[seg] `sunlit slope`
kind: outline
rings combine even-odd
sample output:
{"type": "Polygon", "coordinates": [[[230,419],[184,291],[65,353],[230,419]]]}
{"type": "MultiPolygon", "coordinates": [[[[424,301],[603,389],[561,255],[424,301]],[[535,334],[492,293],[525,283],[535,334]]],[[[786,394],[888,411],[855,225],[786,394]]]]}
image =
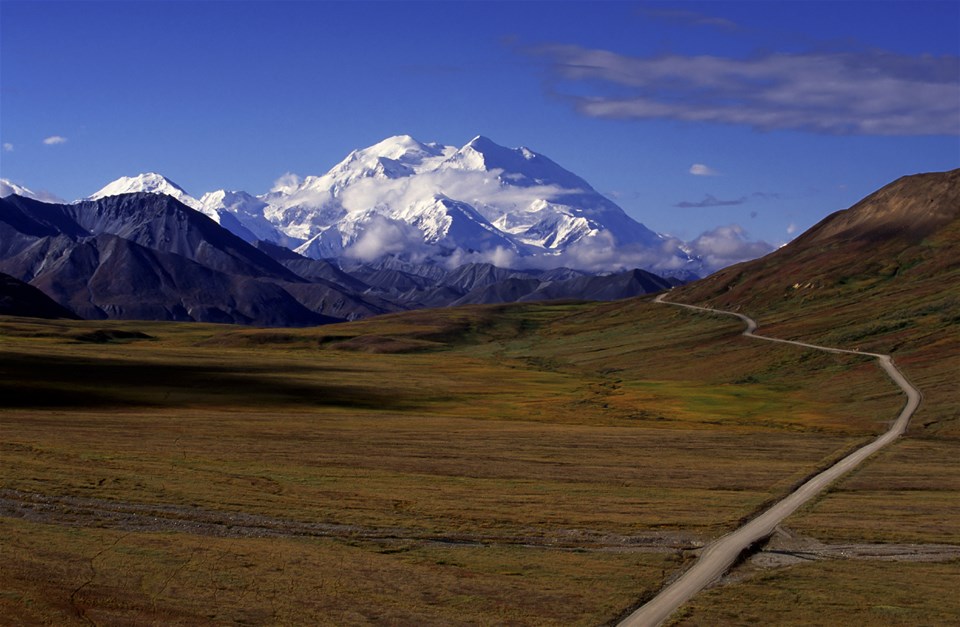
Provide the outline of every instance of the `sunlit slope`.
{"type": "MultiPolygon", "coordinates": [[[[960,466],[956,454],[960,425],[960,170],[901,178],[845,211],[833,214],[787,246],[763,258],[723,270],[702,281],[674,290],[671,300],[739,310],[758,319],[763,334],[889,354],[925,396],[905,438],[880,453],[784,523],[794,534],[817,541],[839,543],[907,543],[956,545],[960,536],[960,466]]],[[[957,618],[957,606],[949,601],[957,583],[956,564],[881,562],[846,566],[841,562],[823,561],[737,575],[746,581],[706,592],[686,607],[675,624],[715,624],[719,622],[752,622],[775,614],[780,624],[808,624],[829,616],[830,622],[842,622],[846,616],[880,624],[937,624],[957,618]]]]}
{"type": "Polygon", "coordinates": [[[846,210],[833,214],[788,245],[764,258],[730,267],[703,280],[674,290],[672,300],[740,310],[758,319],[764,333],[787,338],[807,340],[829,345],[891,354],[925,393],[925,402],[912,428],[960,433],[957,409],[960,405],[960,278],[960,170],[903,177],[846,210]]]}
{"type": "Polygon", "coordinates": [[[731,529],[807,476],[880,430],[899,405],[899,395],[868,359],[744,341],[737,320],[697,314],[637,299],[610,303],[551,303],[426,310],[308,329],[255,329],[225,325],[0,318],[0,398],[4,399],[0,486],[5,507],[46,497],[50,513],[7,525],[4,613],[62,623],[77,602],[96,620],[138,617],[302,622],[343,612],[345,624],[388,618],[405,622],[498,621],[505,615],[518,624],[596,624],[611,620],[681,564],[687,549],[731,529]],[[392,572],[393,594],[381,594],[384,584],[331,588],[335,577],[366,582],[372,572],[392,572]],[[261,520],[277,538],[252,538],[236,520],[239,514],[261,520]],[[98,550],[96,580],[72,597],[91,557],[98,550]],[[205,542],[202,522],[232,541],[205,542]],[[323,526],[319,540],[297,534],[310,523],[323,526]],[[282,569],[289,554],[304,555],[298,568],[282,569]],[[314,575],[327,581],[323,589],[299,584],[314,575]],[[63,499],[90,499],[92,514],[63,499]],[[279,589],[296,602],[270,604],[279,589]],[[112,512],[114,507],[132,508],[144,517],[112,512]]]}

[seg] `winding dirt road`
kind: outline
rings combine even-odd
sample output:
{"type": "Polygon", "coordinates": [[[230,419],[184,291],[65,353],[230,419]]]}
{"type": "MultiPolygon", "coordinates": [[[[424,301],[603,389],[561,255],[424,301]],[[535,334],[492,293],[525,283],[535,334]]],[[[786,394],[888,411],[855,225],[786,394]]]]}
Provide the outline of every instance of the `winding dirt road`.
{"type": "Polygon", "coordinates": [[[743,314],[665,301],[662,293],[654,302],[714,313],[736,316],[747,323],[743,335],[755,339],[789,344],[834,353],[847,353],[876,357],[885,372],[907,394],[907,401],[891,428],[872,442],[848,455],[826,470],[814,476],[792,493],[756,518],[705,547],[696,563],[678,579],[660,592],[657,596],[634,612],[620,623],[621,627],[643,627],[659,625],[683,604],[729,569],[744,550],[773,533],[775,527],[784,519],[843,475],[904,433],[911,417],[920,404],[921,394],[896,367],[889,355],[847,350],[763,336],[754,334],[758,323],[743,314]]]}

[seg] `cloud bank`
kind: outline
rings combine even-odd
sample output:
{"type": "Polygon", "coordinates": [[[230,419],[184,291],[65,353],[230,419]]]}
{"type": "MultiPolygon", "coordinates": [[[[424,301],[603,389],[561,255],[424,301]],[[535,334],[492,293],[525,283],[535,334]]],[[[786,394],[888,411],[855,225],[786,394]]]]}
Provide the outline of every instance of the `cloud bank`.
{"type": "Polygon", "coordinates": [[[791,129],[833,135],[960,135],[960,57],[954,55],[934,56],[911,56],[882,51],[846,52],[766,53],[743,59],[708,55],[637,57],[573,45],[545,45],[530,52],[548,60],[556,90],[582,114],[590,117],[625,119],[660,119],[750,126],[758,130],[791,129]],[[564,94],[563,86],[572,87],[564,94]]]}
{"type": "Polygon", "coordinates": [[[725,226],[721,226],[703,233],[693,241],[687,243],[688,250],[693,254],[702,258],[705,266],[712,271],[740,262],[760,257],[775,249],[765,242],[749,240],[745,231],[741,226],[734,224],[725,226]]]}

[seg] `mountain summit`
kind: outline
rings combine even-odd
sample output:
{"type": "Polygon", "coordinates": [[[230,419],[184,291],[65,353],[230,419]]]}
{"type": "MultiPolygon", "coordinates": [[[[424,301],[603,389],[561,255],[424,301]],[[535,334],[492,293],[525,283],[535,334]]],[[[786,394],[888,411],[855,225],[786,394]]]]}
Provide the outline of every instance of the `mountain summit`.
{"type": "Polygon", "coordinates": [[[402,134],[350,154],[322,176],[308,176],[299,183],[260,197],[268,204],[263,215],[285,235],[305,242],[295,250],[310,257],[323,258],[346,256],[370,260],[383,254],[403,252],[414,258],[455,258],[467,261],[493,261],[499,265],[584,266],[595,260],[613,266],[619,258],[642,259],[641,265],[657,270],[693,269],[695,262],[678,247],[670,248],[664,238],[629,217],[621,208],[592,188],[586,181],[528,147],[506,148],[480,135],[461,147],[422,142],[402,134]]]}
{"type": "Polygon", "coordinates": [[[422,142],[408,135],[397,135],[352,152],[321,176],[286,176],[269,192],[260,196],[222,190],[195,197],[163,175],[152,173],[118,179],[91,196],[88,201],[129,193],[165,194],[202,213],[248,242],[263,241],[279,244],[313,259],[351,259],[371,262],[389,255],[418,263],[438,263],[450,268],[463,263],[492,263],[500,267],[527,268],[571,267],[595,272],[640,267],[662,274],[687,277],[704,272],[701,261],[690,256],[675,240],[661,236],[635,220],[581,178],[545,156],[525,147],[507,148],[479,135],[461,147],[422,142]]]}
{"type": "Polygon", "coordinates": [[[108,184],[87,198],[87,200],[97,200],[108,197],[132,193],[146,193],[161,194],[173,197],[182,203],[196,210],[200,210],[202,205],[197,199],[191,196],[181,187],[169,179],[159,174],[150,172],[131,177],[122,177],[108,184]]]}

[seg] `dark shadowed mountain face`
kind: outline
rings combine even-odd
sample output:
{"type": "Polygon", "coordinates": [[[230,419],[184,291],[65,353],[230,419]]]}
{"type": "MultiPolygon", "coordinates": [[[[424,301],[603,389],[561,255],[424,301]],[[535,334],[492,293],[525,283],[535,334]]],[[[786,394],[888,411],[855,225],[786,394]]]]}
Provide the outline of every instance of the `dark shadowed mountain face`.
{"type": "Polygon", "coordinates": [[[17,197],[7,199],[22,211],[35,219],[61,214],[92,235],[112,234],[145,247],[175,254],[197,262],[211,269],[232,274],[296,281],[300,279],[267,255],[251,246],[204,215],[182,204],[168,195],[138,193],[108,197],[95,201],[87,201],[71,205],[54,205],[17,197]]]}
{"type": "Polygon", "coordinates": [[[145,319],[220,322],[275,326],[324,324],[336,319],[306,308],[277,283],[306,281],[206,218],[169,197],[148,194],[137,194],[69,205],[48,204],[17,197],[0,200],[0,234],[5,244],[0,269],[34,286],[84,318],[145,319]]]}
{"type": "Polygon", "coordinates": [[[133,193],[68,205],[45,203],[15,196],[0,200],[0,270],[41,290],[61,305],[91,319],[146,319],[215,322],[277,326],[312,325],[403,310],[466,303],[497,303],[521,300],[625,298],[669,287],[665,281],[646,272],[636,271],[596,277],[574,270],[507,270],[488,264],[468,264],[449,271],[440,266],[386,258],[370,263],[353,262],[340,266],[325,260],[307,258],[285,248],[263,242],[251,245],[197,211],[164,194],[133,193]]]}
{"type": "Polygon", "coordinates": [[[7,274],[0,273],[0,315],[18,316],[38,318],[60,318],[77,319],[78,317],[75,313],[58,304],[40,290],[7,274]]]}

